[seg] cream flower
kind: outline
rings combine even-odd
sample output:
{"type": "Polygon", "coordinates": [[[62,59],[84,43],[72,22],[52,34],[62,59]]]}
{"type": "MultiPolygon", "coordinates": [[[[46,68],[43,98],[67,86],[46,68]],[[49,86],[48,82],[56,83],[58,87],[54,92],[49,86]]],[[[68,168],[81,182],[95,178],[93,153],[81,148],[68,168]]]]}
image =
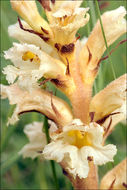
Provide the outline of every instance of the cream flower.
{"type": "Polygon", "coordinates": [[[88,8],[79,8],[80,4],[81,5],[82,1],[57,1],[53,2],[40,0],[39,1],[45,9],[49,23],[49,24],[39,15],[36,4],[34,0],[33,1],[29,0],[30,1],[22,0],[18,1],[11,0],[12,8],[30,25],[34,32],[35,33],[40,35],[41,33],[41,38],[48,43],[54,46],[55,43],[61,43],[61,45],[72,43],[75,39],[75,35],[78,29],[84,25],[89,21],[89,15],[87,14],[88,8]],[[83,18],[85,14],[86,18],[83,18]],[[68,38],[68,35],[70,35],[70,38],[68,38]]]}
{"type": "Polygon", "coordinates": [[[82,123],[79,119],[76,119],[71,122],[71,124],[63,127],[63,131],[61,133],[55,132],[51,133],[51,141],[52,142],[45,146],[43,153],[43,156],[47,159],[52,160],[52,159],[60,163],[64,161],[64,169],[70,172],[75,178],[77,175],[81,178],[86,178],[88,175],[89,170],[89,166],[88,161],[92,161],[97,165],[101,165],[107,163],[105,162],[113,161],[113,157],[116,153],[116,148],[114,145],[110,145],[102,146],[103,135],[103,131],[104,132],[102,127],[96,123],[91,123],[87,126],[82,123]]]}
{"type": "Polygon", "coordinates": [[[49,22],[49,25],[54,35],[54,39],[52,40],[56,43],[60,43],[58,44],[63,45],[71,43],[74,41],[75,41],[75,35],[78,29],[86,24],[89,20],[89,14],[87,13],[89,9],[90,8],[80,8],[80,6],[82,2],[81,0],[77,1],[55,1],[54,3],[50,2],[51,3],[46,3],[43,1],[39,0],[44,8],[46,12],[47,17],[49,22]],[[69,35],[69,39],[68,37],[69,35]]]}
{"type": "Polygon", "coordinates": [[[60,61],[51,57],[47,54],[39,49],[40,48],[34,45],[24,44],[13,43],[13,47],[11,48],[7,51],[5,51],[5,57],[6,59],[10,59],[13,62],[14,66],[10,65],[9,64],[6,68],[5,66],[3,73],[6,74],[6,79],[7,79],[9,83],[14,83],[17,77],[18,77],[18,83],[21,88],[30,89],[30,90],[40,85],[37,82],[38,80],[44,76],[44,77],[51,78],[57,78],[60,74],[64,75],[65,71],[66,73],[66,68],[64,64],[60,61]]]}
{"type": "Polygon", "coordinates": [[[66,6],[63,2],[64,6],[61,6],[61,8],[59,10],[52,14],[52,22],[50,25],[50,26],[53,31],[55,35],[55,40],[56,42],[61,44],[62,45],[72,43],[75,39],[75,35],[78,29],[86,24],[89,20],[89,14],[86,12],[90,9],[88,8],[74,8],[73,10],[73,3],[77,3],[75,2],[66,2],[66,6]],[[84,19],[84,15],[86,16],[84,19]],[[68,37],[69,35],[69,39],[68,37]]]}
{"type": "Polygon", "coordinates": [[[42,151],[44,147],[47,143],[46,142],[46,135],[42,132],[43,124],[44,123],[38,122],[34,122],[31,124],[29,124],[25,126],[24,131],[24,132],[28,138],[30,142],[23,147],[19,153],[23,155],[23,158],[30,157],[33,159],[37,157],[38,156],[40,156],[42,151]]]}

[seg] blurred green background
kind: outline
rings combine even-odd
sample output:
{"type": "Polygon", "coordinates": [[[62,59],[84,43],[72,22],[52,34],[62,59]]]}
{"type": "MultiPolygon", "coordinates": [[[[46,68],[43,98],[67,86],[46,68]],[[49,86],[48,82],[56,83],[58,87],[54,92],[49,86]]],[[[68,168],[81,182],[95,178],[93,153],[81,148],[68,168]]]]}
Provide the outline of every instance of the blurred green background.
{"type": "MultiPolygon", "coordinates": [[[[38,159],[32,160],[28,158],[24,159],[18,155],[19,150],[29,141],[24,134],[23,129],[25,125],[34,121],[43,121],[43,116],[39,114],[35,113],[28,113],[24,115],[20,116],[20,121],[16,125],[7,127],[6,123],[14,108],[10,106],[8,100],[1,100],[1,189],[56,189],[52,173],[50,161],[43,161],[38,159]]],[[[11,47],[14,40],[8,36],[8,26],[17,22],[17,14],[11,9],[10,2],[6,0],[2,0],[1,3],[1,61],[1,83],[7,84],[5,77],[2,73],[3,66],[4,67],[11,63],[4,59],[3,51],[11,47]]],[[[126,132],[125,123],[119,123],[115,129],[108,139],[106,143],[111,143],[116,145],[118,149],[118,153],[115,157],[115,163],[109,163],[100,167],[99,168],[99,172],[100,178],[110,169],[114,167],[118,163],[125,158],[126,154],[126,132]]],[[[126,44],[120,45],[111,56],[116,76],[118,77],[126,72],[126,44]]],[[[113,74],[108,59],[102,63],[100,69],[99,74],[95,82],[96,90],[94,87],[93,92],[94,94],[99,91],[106,86],[109,82],[113,80],[113,74]]],[[[95,6],[94,1],[84,1],[83,6],[90,6],[90,13],[91,17],[90,21],[86,26],[79,30],[81,37],[88,36],[89,30],[91,31],[97,19],[97,12],[95,6]]],[[[58,181],[61,189],[72,189],[71,185],[67,178],[64,176],[60,167],[56,162],[55,164],[58,181]]],[[[105,12],[105,11],[114,9],[122,5],[126,6],[126,0],[120,1],[99,1],[100,5],[103,9],[101,9],[101,13],[105,12]],[[104,2],[108,3],[106,7],[102,6],[104,2]]],[[[110,48],[111,49],[116,46],[118,42],[126,38],[126,35],[124,35],[114,43],[110,48]]],[[[58,90],[57,95],[61,97],[67,99],[58,90]]],[[[54,89],[54,87],[48,84],[49,88],[54,89]]],[[[39,9],[43,16],[44,14],[42,10],[43,9],[39,9]]]]}

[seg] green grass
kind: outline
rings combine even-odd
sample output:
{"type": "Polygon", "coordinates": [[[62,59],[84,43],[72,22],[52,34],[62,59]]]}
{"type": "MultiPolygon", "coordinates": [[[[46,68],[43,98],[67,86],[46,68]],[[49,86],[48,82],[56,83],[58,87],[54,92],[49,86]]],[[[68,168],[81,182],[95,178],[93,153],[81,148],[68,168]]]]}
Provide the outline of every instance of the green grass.
{"type": "MultiPolygon", "coordinates": [[[[37,159],[33,160],[29,159],[24,159],[20,156],[18,154],[19,151],[28,141],[26,137],[23,132],[24,126],[31,121],[41,121],[45,118],[41,115],[36,113],[28,113],[25,115],[20,116],[20,121],[16,125],[7,127],[6,125],[8,116],[12,111],[13,108],[9,106],[8,100],[1,100],[1,145],[2,149],[1,160],[1,189],[56,189],[54,179],[52,173],[51,166],[49,161],[44,161],[37,159]]],[[[11,47],[14,40],[8,36],[8,25],[13,24],[17,21],[17,15],[11,8],[9,1],[1,1],[1,64],[1,69],[11,63],[5,60],[3,56],[3,51],[11,47]]],[[[126,154],[125,143],[126,145],[126,131],[125,124],[120,123],[115,129],[113,133],[109,137],[107,142],[117,145],[118,149],[118,153],[115,157],[114,165],[115,165],[125,158],[126,154]]],[[[126,64],[126,53],[125,55],[126,45],[122,44],[111,56],[113,66],[115,70],[116,78],[125,73],[126,69],[125,62],[126,64]]],[[[107,60],[101,63],[101,65],[98,77],[96,79],[96,86],[98,92],[105,87],[108,83],[112,81],[114,77],[109,65],[109,61],[107,60]]],[[[60,167],[56,162],[55,165],[58,181],[60,185],[60,189],[73,189],[68,179],[64,176],[60,167]]],[[[95,14],[96,17],[95,20],[91,20],[86,26],[79,30],[81,37],[88,36],[89,30],[91,31],[95,22],[98,17],[96,10],[93,14],[92,10],[90,13],[91,15],[95,14]]],[[[125,5],[125,1],[113,1],[109,0],[109,6],[100,12],[115,9],[121,5],[125,5]]],[[[105,165],[100,167],[99,172],[101,178],[107,171],[113,167],[111,163],[105,165]]],[[[90,6],[94,11],[95,5],[92,1],[88,1],[86,6],[90,6]]],[[[121,40],[127,37],[124,35],[114,43],[110,48],[111,49],[121,40]]],[[[5,76],[1,73],[1,83],[6,84],[5,76]]],[[[64,95],[57,90],[57,95],[68,101],[64,95]]],[[[49,83],[49,87],[52,89],[54,88],[49,83]]],[[[85,2],[82,4],[85,5],[85,2]]]]}

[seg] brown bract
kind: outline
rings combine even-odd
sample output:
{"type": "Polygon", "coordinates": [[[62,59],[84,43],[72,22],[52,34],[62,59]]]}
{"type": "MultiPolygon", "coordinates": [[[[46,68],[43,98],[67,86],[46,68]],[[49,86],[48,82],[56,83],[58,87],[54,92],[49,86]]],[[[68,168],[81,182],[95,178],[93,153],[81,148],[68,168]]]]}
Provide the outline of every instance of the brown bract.
{"type": "Polygon", "coordinates": [[[8,97],[10,102],[10,104],[15,104],[17,105],[12,117],[9,121],[11,123],[15,123],[18,119],[18,115],[19,115],[26,112],[36,111],[47,116],[50,119],[54,121],[59,125],[57,126],[63,126],[67,124],[72,121],[73,117],[71,110],[66,102],[61,99],[42,89],[34,90],[30,93],[26,91],[21,90],[15,83],[14,85],[8,86],[1,86],[1,92],[2,98],[4,98],[8,97]]]}
{"type": "Polygon", "coordinates": [[[122,190],[126,189],[127,180],[126,176],[127,160],[126,158],[125,160],[124,160],[116,166],[103,177],[101,181],[100,189],[105,190],[116,190],[120,189],[122,190]]]}

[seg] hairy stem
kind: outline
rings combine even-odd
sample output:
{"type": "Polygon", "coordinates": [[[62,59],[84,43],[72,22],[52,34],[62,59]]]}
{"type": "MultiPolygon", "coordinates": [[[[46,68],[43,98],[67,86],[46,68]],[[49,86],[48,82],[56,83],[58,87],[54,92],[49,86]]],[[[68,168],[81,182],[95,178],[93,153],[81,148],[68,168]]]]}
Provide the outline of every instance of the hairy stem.
{"type": "Polygon", "coordinates": [[[79,118],[80,119],[86,124],[88,123],[89,109],[90,102],[92,94],[92,85],[85,82],[83,80],[80,69],[80,65],[76,60],[74,56],[73,56],[70,61],[70,74],[73,79],[75,85],[75,89],[69,96],[70,100],[72,104],[74,115],[75,118],[79,118]]]}
{"type": "Polygon", "coordinates": [[[72,104],[73,110],[73,111],[75,118],[77,118],[81,119],[83,123],[87,124],[88,122],[89,112],[89,108],[91,97],[92,90],[91,86],[87,85],[82,85],[81,83],[81,85],[77,87],[73,94],[71,94],[70,99],[72,104]]]}
{"type": "Polygon", "coordinates": [[[80,189],[85,190],[97,190],[98,188],[98,182],[97,184],[98,179],[96,166],[91,162],[90,165],[90,170],[87,178],[83,179],[81,179],[78,177],[77,177],[75,182],[74,180],[74,185],[75,189],[82,190],[80,189]]]}
{"type": "MultiPolygon", "coordinates": [[[[69,171],[64,170],[64,174],[68,177],[72,184],[75,190],[97,190],[98,188],[98,178],[97,169],[95,165],[94,166],[93,162],[90,162],[89,164],[90,170],[87,178],[79,178],[78,175],[75,179],[73,176],[73,175],[68,172],[69,171]]],[[[64,168],[65,163],[61,163],[62,168],[64,168]]]]}

